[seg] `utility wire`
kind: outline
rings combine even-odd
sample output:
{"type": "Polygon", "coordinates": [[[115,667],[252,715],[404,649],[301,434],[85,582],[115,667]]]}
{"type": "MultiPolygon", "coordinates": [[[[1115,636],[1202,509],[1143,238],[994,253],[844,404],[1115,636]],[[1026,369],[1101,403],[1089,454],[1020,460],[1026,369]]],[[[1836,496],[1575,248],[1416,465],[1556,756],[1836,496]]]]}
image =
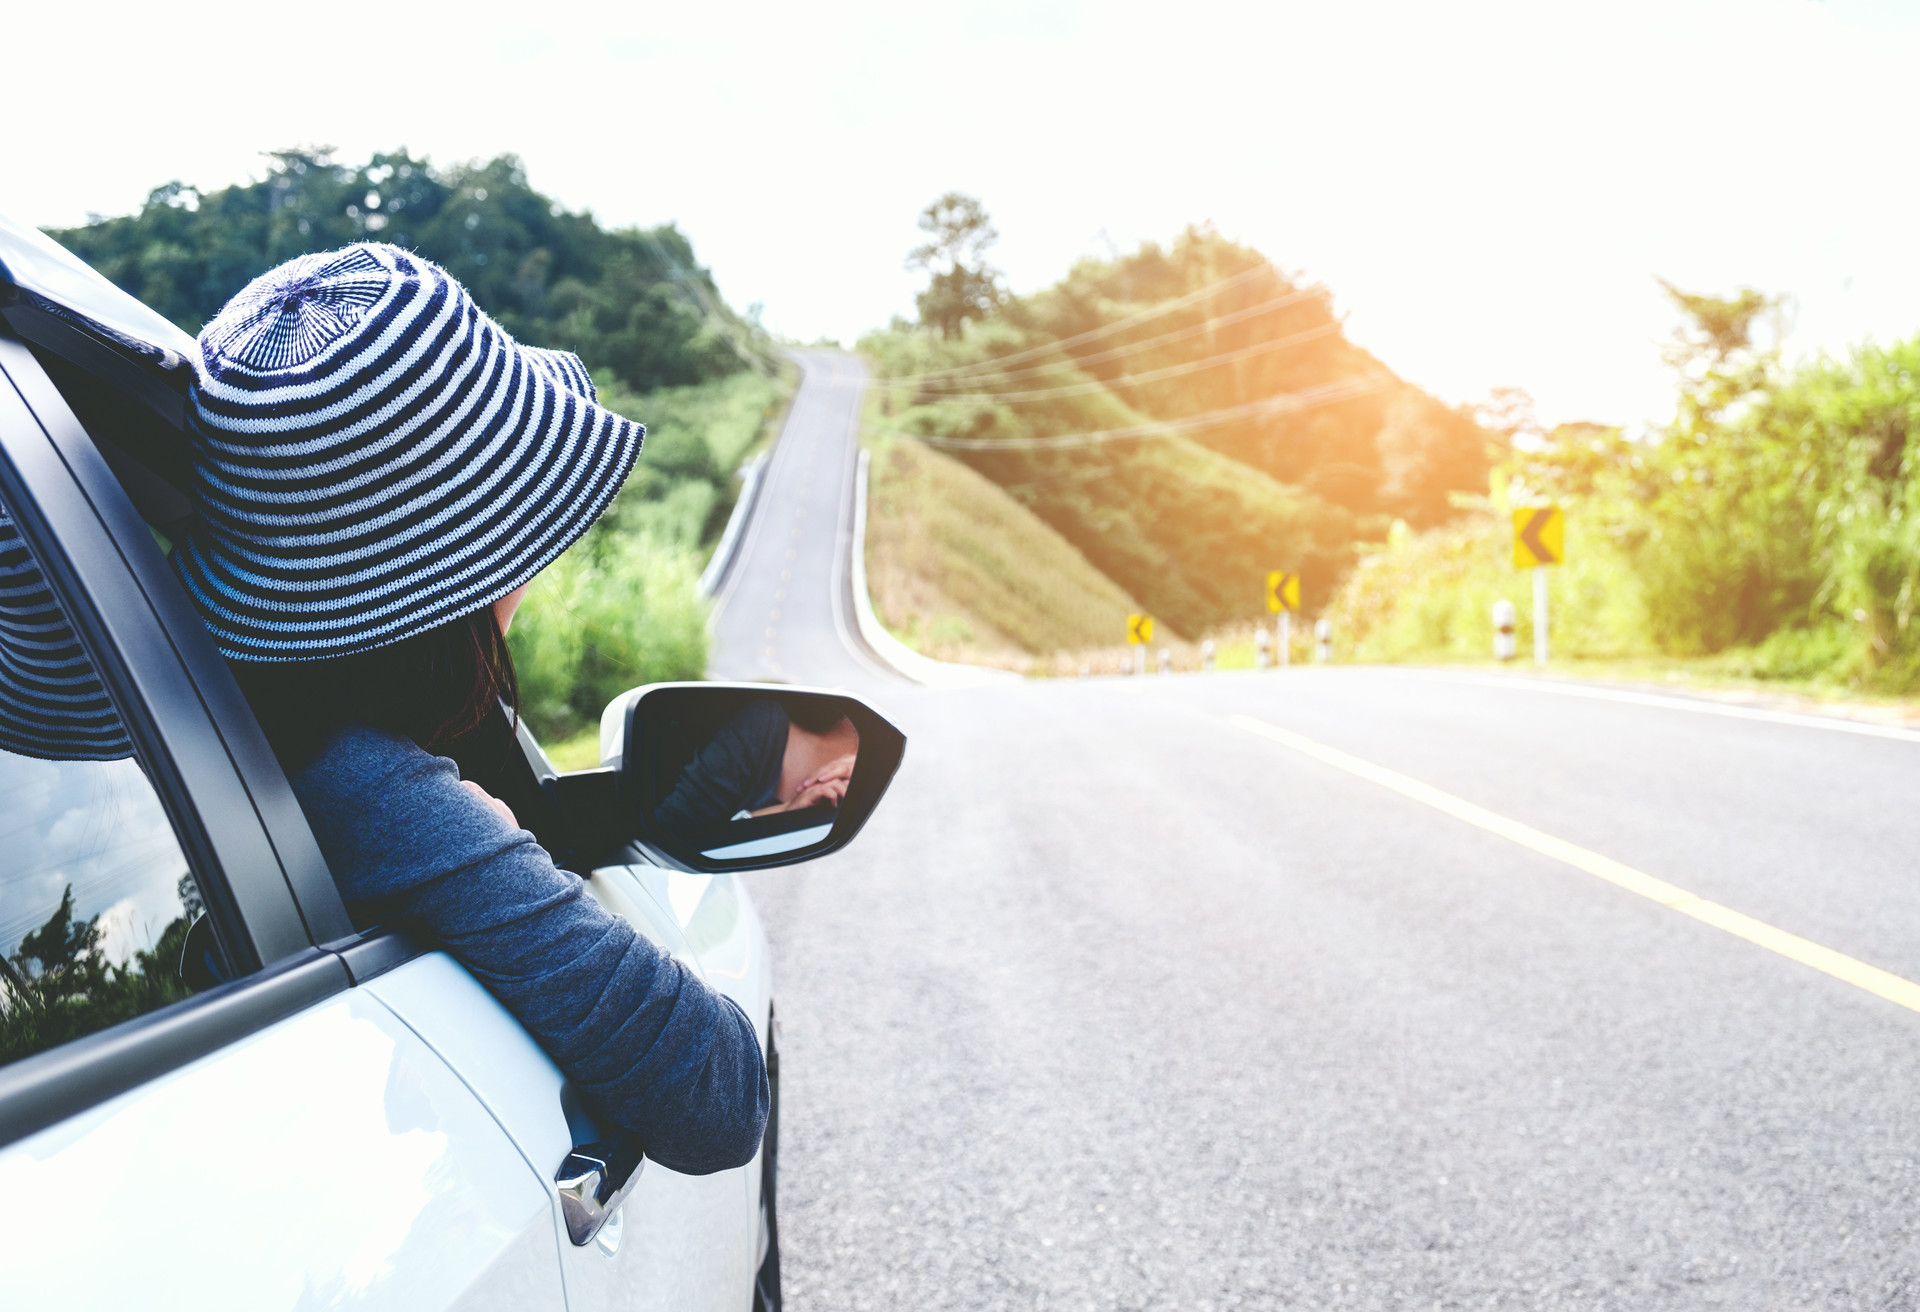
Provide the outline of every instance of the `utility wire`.
{"type": "Polygon", "coordinates": [[[885,435],[910,438],[942,450],[971,451],[1056,450],[1095,446],[1122,440],[1154,439],[1188,433],[1259,415],[1300,412],[1372,394],[1401,383],[1393,374],[1380,371],[1290,393],[1172,420],[1157,421],[1111,429],[1040,437],[967,439],[897,432],[885,435]]]}
{"type": "MultiPolygon", "coordinates": [[[[1132,343],[1128,343],[1084,356],[1069,356],[1065,359],[1011,370],[997,370],[990,374],[944,379],[953,385],[991,385],[997,379],[1009,379],[1102,362],[1192,337],[1253,318],[1301,301],[1325,295],[1325,288],[1315,286],[1283,295],[1261,303],[1132,343]]],[[[878,381],[889,383],[940,384],[945,375],[926,374],[885,378],[878,381]]]]}
{"type": "Polygon", "coordinates": [[[1278,279],[1283,276],[1269,264],[1261,264],[1238,274],[1088,331],[1064,339],[1030,348],[991,360],[918,375],[901,381],[914,381],[984,371],[995,372],[1005,365],[1034,358],[1108,336],[1134,325],[1177,310],[1261,275],[1270,274],[1278,279]]]}
{"type": "Polygon", "coordinates": [[[1110,389],[1153,382],[1284,349],[1312,340],[1336,334],[1340,331],[1340,324],[1332,323],[1201,359],[1155,369],[1106,381],[1098,379],[1056,387],[1013,392],[939,393],[929,399],[939,402],[981,403],[986,402],[1017,403],[1092,394],[1110,389]]]}

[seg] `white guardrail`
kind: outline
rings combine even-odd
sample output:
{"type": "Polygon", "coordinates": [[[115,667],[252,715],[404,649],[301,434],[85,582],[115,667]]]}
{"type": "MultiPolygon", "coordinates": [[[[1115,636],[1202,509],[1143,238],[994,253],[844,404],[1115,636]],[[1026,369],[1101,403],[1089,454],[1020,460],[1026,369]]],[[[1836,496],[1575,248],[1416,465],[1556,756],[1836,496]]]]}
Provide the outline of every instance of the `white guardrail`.
{"type": "Polygon", "coordinates": [[[923,685],[940,688],[974,687],[1020,680],[1021,676],[1013,671],[939,661],[912,650],[888,632],[874,613],[868,588],[865,561],[865,539],[867,516],[869,453],[862,449],[858,455],[851,550],[851,586],[860,636],[873,653],[905,678],[923,685]]]}
{"type": "Polygon", "coordinates": [[[768,462],[768,453],[763,452],[742,466],[739,472],[743,485],[715,551],[698,582],[700,594],[710,597],[715,595],[726,580],[738,552],[745,525],[749,519],[768,462]]]}

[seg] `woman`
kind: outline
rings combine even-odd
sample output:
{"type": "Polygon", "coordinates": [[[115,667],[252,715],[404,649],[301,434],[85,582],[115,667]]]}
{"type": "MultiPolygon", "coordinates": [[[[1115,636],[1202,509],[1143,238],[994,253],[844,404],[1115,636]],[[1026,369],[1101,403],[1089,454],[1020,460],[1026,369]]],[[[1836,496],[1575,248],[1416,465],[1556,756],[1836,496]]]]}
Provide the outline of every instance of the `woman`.
{"type": "Polygon", "coordinates": [[[447,760],[516,701],[515,678],[504,636],[530,580],[588,529],[616,494],[639,452],[645,429],[603,409],[578,357],[519,346],[442,269],[394,246],[367,244],[290,261],[249,284],[202,333],[192,404],[197,525],[172,555],[179,573],[273,741],[356,923],[405,925],[454,955],[524,1024],[605,1120],[637,1132],[660,1164],[696,1175],[746,1164],[759,1147],[769,1099],[759,1040],[741,1009],[595,902],[504,806],[447,760]]]}
{"type": "Polygon", "coordinates": [[[772,698],[756,698],[735,713],[682,770],[671,793],[655,808],[659,822],[689,841],[718,838],[729,821],[821,807],[837,807],[845,795],[857,758],[859,735],[850,719],[836,710],[800,711],[798,720],[772,698]]]}

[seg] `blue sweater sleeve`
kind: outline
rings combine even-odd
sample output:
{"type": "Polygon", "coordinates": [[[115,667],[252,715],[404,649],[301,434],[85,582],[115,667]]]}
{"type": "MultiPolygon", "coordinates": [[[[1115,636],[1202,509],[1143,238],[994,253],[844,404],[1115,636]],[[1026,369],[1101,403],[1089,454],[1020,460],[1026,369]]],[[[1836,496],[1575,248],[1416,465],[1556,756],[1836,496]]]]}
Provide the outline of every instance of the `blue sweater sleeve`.
{"type": "Polygon", "coordinates": [[[368,727],[343,728],[291,781],[356,923],[404,926],[448,950],[526,1027],[603,1118],[639,1134],[651,1158],[676,1171],[699,1175],[746,1164],[758,1150],[768,1110],[768,1085],[757,1033],[741,1009],[588,895],[580,878],[558,869],[529,832],[511,826],[460,782],[454,763],[368,727]]]}

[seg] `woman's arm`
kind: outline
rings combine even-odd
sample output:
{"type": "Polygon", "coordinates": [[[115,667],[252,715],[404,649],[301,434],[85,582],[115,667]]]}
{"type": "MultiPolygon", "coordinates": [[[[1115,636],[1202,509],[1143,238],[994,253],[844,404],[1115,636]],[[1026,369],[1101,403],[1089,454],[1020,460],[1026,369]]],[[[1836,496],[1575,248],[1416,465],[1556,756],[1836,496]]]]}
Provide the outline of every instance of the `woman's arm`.
{"type": "Polygon", "coordinates": [[[586,894],[582,880],[557,868],[528,832],[514,827],[460,781],[454,765],[401,740],[358,727],[344,730],[292,781],[356,923],[386,922],[415,929],[449,951],[520,1020],[602,1116],[639,1134],[651,1158],[676,1171],[700,1175],[746,1164],[758,1150],[768,1107],[768,1089],[758,1034],[738,1007],[586,894]]]}

